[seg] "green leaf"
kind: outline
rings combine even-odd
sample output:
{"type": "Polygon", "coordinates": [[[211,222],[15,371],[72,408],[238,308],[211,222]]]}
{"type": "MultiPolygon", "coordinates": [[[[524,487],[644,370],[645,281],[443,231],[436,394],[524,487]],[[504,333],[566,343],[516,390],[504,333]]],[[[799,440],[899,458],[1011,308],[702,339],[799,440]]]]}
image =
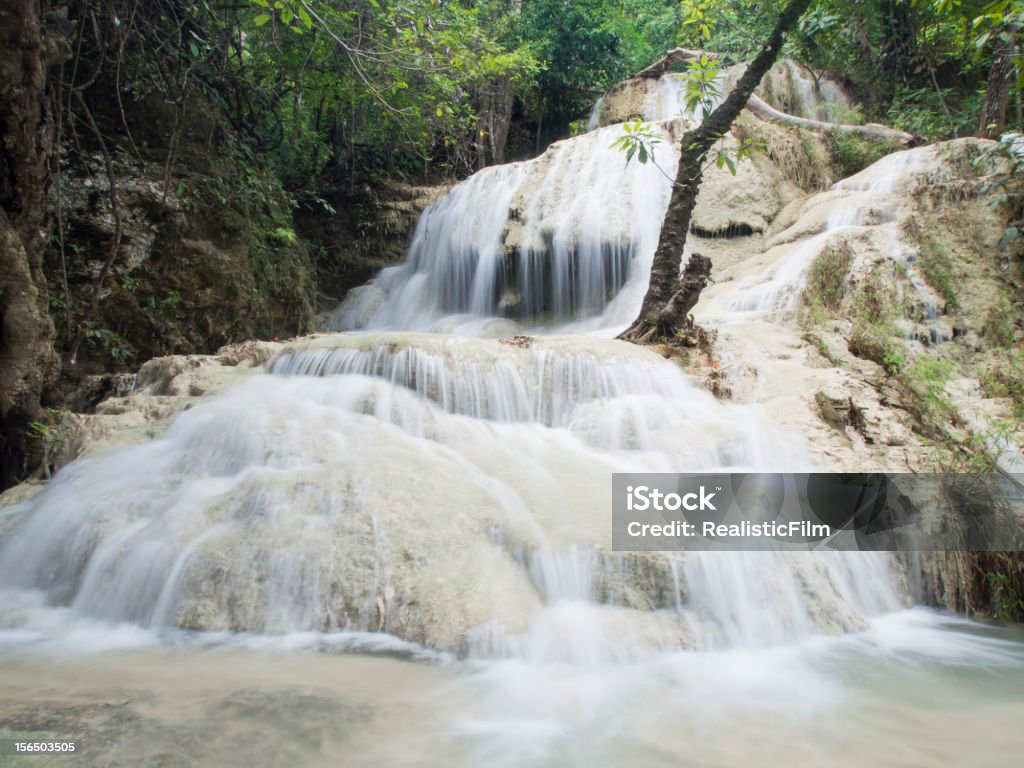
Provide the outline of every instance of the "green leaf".
{"type": "Polygon", "coordinates": [[[258,14],[253,20],[255,26],[259,27],[264,25],[271,20],[271,14],[258,14]]]}
{"type": "Polygon", "coordinates": [[[304,7],[300,5],[297,11],[298,15],[301,20],[305,25],[307,29],[311,29],[313,25],[313,21],[309,13],[304,7]]]}

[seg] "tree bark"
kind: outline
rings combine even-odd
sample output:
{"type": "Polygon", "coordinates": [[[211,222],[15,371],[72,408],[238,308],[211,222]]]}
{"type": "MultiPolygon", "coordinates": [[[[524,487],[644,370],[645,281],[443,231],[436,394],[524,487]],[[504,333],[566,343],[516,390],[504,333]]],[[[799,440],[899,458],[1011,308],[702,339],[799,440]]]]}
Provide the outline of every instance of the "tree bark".
{"type": "Polygon", "coordinates": [[[506,145],[511,123],[514,92],[512,81],[507,78],[495,80],[485,85],[478,112],[476,129],[477,133],[476,140],[479,148],[476,160],[477,171],[492,164],[501,164],[505,162],[506,145]]]}
{"type": "Polygon", "coordinates": [[[670,337],[685,323],[688,310],[697,302],[686,282],[686,275],[680,276],[680,263],[703,173],[703,166],[707,152],[729,129],[766,73],[777,59],[786,34],[793,27],[810,4],[811,0],[790,0],[780,15],[770,35],[735,87],[717,109],[706,118],[699,127],[683,136],[678,167],[671,197],[662,226],[652,266],[649,285],[639,316],[620,338],[632,341],[645,341],[655,335],[670,337]]]}
{"type": "Polygon", "coordinates": [[[1017,30],[1011,28],[1004,28],[995,37],[992,53],[984,104],[978,130],[979,136],[996,139],[1005,129],[1010,92],[1015,73],[1015,51],[1014,38],[1017,30]]]}
{"type": "Polygon", "coordinates": [[[57,35],[48,35],[42,27],[36,0],[0,0],[0,137],[0,490],[18,481],[24,472],[26,430],[41,410],[41,393],[52,383],[56,373],[56,357],[53,350],[54,328],[48,312],[48,297],[42,266],[43,251],[53,229],[46,208],[50,161],[54,151],[54,126],[46,95],[46,65],[62,61],[69,51],[66,41],[57,35]]]}

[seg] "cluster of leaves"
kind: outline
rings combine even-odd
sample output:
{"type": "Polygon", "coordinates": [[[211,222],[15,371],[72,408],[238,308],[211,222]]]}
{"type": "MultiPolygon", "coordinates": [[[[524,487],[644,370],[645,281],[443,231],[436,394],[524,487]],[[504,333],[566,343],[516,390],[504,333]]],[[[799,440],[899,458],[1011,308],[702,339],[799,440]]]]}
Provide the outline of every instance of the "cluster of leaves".
{"type": "Polygon", "coordinates": [[[610,147],[625,153],[627,165],[636,155],[640,163],[646,163],[649,159],[654,161],[654,146],[661,142],[661,135],[653,130],[650,125],[638,118],[633,121],[625,123],[622,127],[623,133],[614,140],[610,147]]]}
{"type": "Polygon", "coordinates": [[[991,612],[994,618],[1005,623],[1017,623],[1024,622],[1024,560],[1018,552],[985,552],[974,555],[977,569],[984,575],[984,581],[989,590],[988,599],[991,612]]]}
{"type": "Polygon", "coordinates": [[[721,60],[702,54],[690,63],[686,72],[683,76],[685,85],[685,108],[688,113],[700,115],[701,119],[707,119],[722,94],[719,82],[722,67],[721,60]]]}

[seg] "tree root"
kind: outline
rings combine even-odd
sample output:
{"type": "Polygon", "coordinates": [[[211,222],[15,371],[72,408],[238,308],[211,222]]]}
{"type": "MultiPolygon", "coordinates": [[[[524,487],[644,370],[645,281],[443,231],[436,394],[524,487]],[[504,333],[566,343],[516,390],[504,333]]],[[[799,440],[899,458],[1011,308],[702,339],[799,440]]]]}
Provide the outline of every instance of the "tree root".
{"type": "Polygon", "coordinates": [[[656,318],[640,317],[617,338],[639,344],[646,344],[657,338],[672,339],[687,335],[688,331],[694,327],[691,311],[696,305],[702,291],[710,280],[711,260],[707,257],[693,253],[682,274],[670,299],[656,318]]]}

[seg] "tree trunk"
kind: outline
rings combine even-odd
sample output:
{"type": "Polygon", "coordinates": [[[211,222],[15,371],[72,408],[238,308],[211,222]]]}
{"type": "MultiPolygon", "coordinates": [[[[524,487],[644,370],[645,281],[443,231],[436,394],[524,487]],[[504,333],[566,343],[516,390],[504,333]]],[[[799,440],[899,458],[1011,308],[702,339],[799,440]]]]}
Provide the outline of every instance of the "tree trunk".
{"type": "Polygon", "coordinates": [[[477,171],[492,164],[501,164],[505,162],[506,145],[511,123],[513,104],[513,84],[509,78],[495,80],[485,85],[480,101],[476,125],[478,152],[476,163],[477,171]]]}
{"type": "Polygon", "coordinates": [[[49,35],[41,28],[37,0],[0,0],[0,137],[0,490],[18,481],[24,472],[26,431],[41,409],[41,393],[51,384],[57,370],[53,348],[54,328],[48,312],[48,297],[42,267],[43,252],[52,230],[46,205],[50,160],[54,153],[53,124],[46,97],[46,66],[64,59],[69,51],[66,40],[56,33],[49,35]]]}
{"type": "Polygon", "coordinates": [[[824,132],[836,131],[846,133],[854,133],[870,139],[884,141],[895,146],[912,146],[917,140],[913,135],[880,124],[850,125],[826,122],[799,117],[779,111],[754,94],[749,99],[747,106],[750,112],[766,121],[824,132]]]}
{"type": "Polygon", "coordinates": [[[978,130],[979,136],[990,138],[997,138],[1005,130],[1009,97],[1015,74],[1015,50],[1014,39],[1017,31],[1012,28],[1004,28],[995,38],[992,53],[985,99],[978,130]]]}
{"type": "Polygon", "coordinates": [[[755,89],[777,58],[787,33],[795,24],[810,4],[811,0],[790,0],[780,15],[772,32],[735,87],[721,104],[695,129],[682,137],[678,170],[653,261],[649,286],[638,319],[619,337],[631,341],[645,341],[654,335],[670,337],[682,326],[690,309],[697,301],[692,295],[692,286],[687,287],[685,274],[680,279],[680,262],[702,177],[705,156],[718,139],[727,132],[755,89]]]}

